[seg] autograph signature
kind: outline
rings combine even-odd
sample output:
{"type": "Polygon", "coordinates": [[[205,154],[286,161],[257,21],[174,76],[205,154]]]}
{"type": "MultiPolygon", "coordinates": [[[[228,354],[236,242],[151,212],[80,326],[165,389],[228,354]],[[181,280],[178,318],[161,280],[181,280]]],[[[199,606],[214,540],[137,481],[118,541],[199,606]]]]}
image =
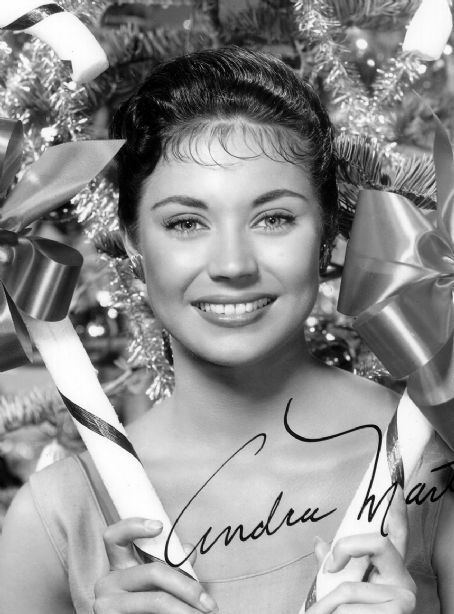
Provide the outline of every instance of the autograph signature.
{"type": "MultiPolygon", "coordinates": [[[[240,452],[255,442],[259,444],[253,455],[257,455],[263,448],[267,439],[266,433],[259,433],[247,441],[230,456],[201,486],[182,509],[172,526],[165,544],[164,556],[167,564],[173,567],[180,567],[198,547],[201,554],[205,554],[224,536],[224,546],[229,546],[233,539],[237,538],[241,541],[255,540],[265,536],[271,536],[284,526],[291,526],[307,522],[318,522],[334,513],[337,508],[321,513],[318,507],[312,508],[306,508],[302,514],[297,515],[294,509],[290,508],[279,522],[275,520],[284,492],[280,491],[274,501],[266,520],[260,520],[250,532],[246,532],[242,522],[235,527],[227,524],[211,541],[213,528],[209,526],[195,545],[185,558],[177,562],[170,560],[168,551],[170,539],[178,523],[191,504],[215,476],[240,452]]],[[[337,433],[317,438],[306,437],[294,431],[291,427],[287,419],[293,399],[289,399],[285,409],[284,418],[284,426],[288,434],[293,438],[306,443],[316,443],[331,440],[361,430],[371,429],[377,434],[377,445],[372,472],[365,496],[358,514],[358,520],[367,511],[368,522],[372,521],[382,504],[387,504],[383,515],[380,529],[383,536],[387,535],[384,528],[387,515],[399,485],[397,481],[393,482],[378,500],[375,494],[371,494],[374,483],[383,437],[381,429],[376,424],[365,424],[337,433]]],[[[425,501],[436,502],[449,491],[454,493],[454,470],[444,489],[438,491],[434,485],[428,489],[426,483],[420,482],[410,489],[405,498],[406,504],[422,505],[425,501]]],[[[441,471],[448,468],[454,469],[454,460],[432,469],[431,472],[441,471]]]]}

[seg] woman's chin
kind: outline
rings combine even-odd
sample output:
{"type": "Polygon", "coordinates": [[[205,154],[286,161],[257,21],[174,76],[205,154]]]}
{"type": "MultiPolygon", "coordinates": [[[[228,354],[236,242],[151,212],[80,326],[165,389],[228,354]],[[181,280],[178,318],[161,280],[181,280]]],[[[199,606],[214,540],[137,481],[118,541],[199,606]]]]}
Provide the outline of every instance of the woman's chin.
{"type": "Polygon", "coordinates": [[[223,347],[219,344],[214,347],[208,347],[204,348],[199,346],[196,351],[192,350],[190,351],[199,361],[227,368],[233,368],[251,366],[266,362],[268,357],[271,360],[278,348],[266,347],[262,345],[255,347],[251,344],[243,344],[236,347],[232,344],[227,347],[223,347]]]}

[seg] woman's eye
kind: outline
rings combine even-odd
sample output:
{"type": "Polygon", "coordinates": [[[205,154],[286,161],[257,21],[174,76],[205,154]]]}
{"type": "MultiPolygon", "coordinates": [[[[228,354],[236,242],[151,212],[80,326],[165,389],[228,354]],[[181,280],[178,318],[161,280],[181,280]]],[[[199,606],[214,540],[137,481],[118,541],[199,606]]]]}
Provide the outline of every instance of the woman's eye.
{"type": "Polygon", "coordinates": [[[172,219],[164,221],[164,227],[168,230],[172,230],[178,233],[185,234],[190,234],[204,228],[203,224],[198,220],[194,218],[180,218],[178,219],[172,219]]]}
{"type": "Polygon", "coordinates": [[[277,213],[275,214],[268,214],[260,219],[255,226],[265,229],[267,231],[273,231],[282,229],[287,227],[295,222],[295,217],[288,214],[277,213]]]}

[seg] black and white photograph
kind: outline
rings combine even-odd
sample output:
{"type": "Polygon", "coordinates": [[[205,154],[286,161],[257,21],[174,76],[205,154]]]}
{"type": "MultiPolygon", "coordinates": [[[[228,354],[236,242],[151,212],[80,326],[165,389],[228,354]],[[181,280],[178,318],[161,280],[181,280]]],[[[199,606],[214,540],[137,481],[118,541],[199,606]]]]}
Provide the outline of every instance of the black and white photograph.
{"type": "Polygon", "coordinates": [[[454,45],[453,0],[0,0],[0,614],[454,614],[454,45]]]}

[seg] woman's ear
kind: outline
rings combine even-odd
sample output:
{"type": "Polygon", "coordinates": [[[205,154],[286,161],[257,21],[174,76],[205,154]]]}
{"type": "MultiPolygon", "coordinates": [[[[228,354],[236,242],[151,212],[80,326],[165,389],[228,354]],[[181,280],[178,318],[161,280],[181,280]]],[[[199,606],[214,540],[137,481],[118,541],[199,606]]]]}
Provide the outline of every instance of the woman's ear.
{"type": "Polygon", "coordinates": [[[145,274],[143,264],[143,259],[137,248],[134,243],[131,239],[127,232],[122,229],[120,231],[123,243],[124,248],[128,256],[130,261],[130,265],[133,275],[142,282],[145,283],[145,274]]]}
{"type": "Polygon", "coordinates": [[[134,243],[126,231],[122,228],[121,227],[120,232],[122,239],[124,248],[129,258],[130,258],[139,254],[138,250],[134,243]]]}

